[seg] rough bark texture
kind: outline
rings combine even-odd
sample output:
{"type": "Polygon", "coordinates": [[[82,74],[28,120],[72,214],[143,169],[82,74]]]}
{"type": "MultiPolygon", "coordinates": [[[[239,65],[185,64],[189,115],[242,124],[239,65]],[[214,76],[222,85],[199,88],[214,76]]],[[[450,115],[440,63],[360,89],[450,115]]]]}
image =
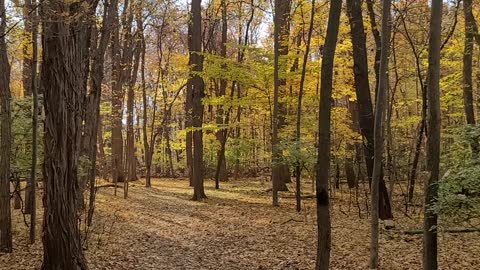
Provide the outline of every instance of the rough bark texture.
{"type": "Polygon", "coordinates": [[[203,56],[199,54],[202,50],[202,30],[201,26],[202,22],[201,13],[201,0],[192,0],[191,13],[192,11],[192,39],[190,51],[191,63],[193,64],[192,71],[192,84],[193,88],[192,107],[192,125],[195,130],[193,132],[193,179],[194,189],[193,200],[201,200],[206,198],[203,185],[204,177],[203,148],[203,133],[202,129],[204,108],[203,107],[202,100],[204,96],[204,82],[202,77],[197,73],[203,71],[203,56]]]}
{"type": "MultiPolygon", "coordinates": [[[[360,0],[347,0],[347,13],[349,18],[351,30],[351,36],[353,48],[354,72],[355,87],[357,99],[359,124],[361,133],[366,141],[364,144],[364,152],[369,182],[370,184],[373,175],[374,157],[373,151],[374,147],[374,113],[372,105],[368,73],[368,67],[366,45],[366,37],[364,29],[362,12],[360,0]]],[[[393,217],[386,187],[383,177],[380,181],[379,211],[381,219],[389,219],[393,217]]]]}
{"type": "Polygon", "coordinates": [[[427,92],[428,98],[428,107],[427,122],[428,126],[427,145],[427,170],[429,174],[428,179],[425,183],[425,200],[424,223],[423,250],[423,269],[428,270],[434,270],[438,269],[437,256],[437,214],[429,207],[437,200],[438,192],[439,169],[440,157],[440,137],[441,123],[440,100],[440,55],[443,1],[439,0],[433,0],[431,7],[429,45],[427,92]]]}
{"type": "Polygon", "coordinates": [[[42,45],[43,50],[41,84],[45,92],[44,100],[45,110],[44,161],[43,171],[44,179],[44,228],[43,243],[44,251],[42,269],[48,270],[81,269],[88,269],[81,245],[78,223],[77,195],[79,191],[78,172],[78,166],[81,147],[82,114],[86,95],[86,76],[82,76],[88,71],[88,48],[89,36],[88,32],[89,18],[94,12],[97,1],[88,1],[87,5],[83,5],[79,2],[74,2],[55,0],[45,1],[42,7],[42,45]]]}
{"type": "Polygon", "coordinates": [[[0,159],[0,252],[4,252],[8,253],[12,252],[12,227],[11,220],[10,197],[10,166],[11,144],[11,127],[10,104],[11,95],[10,92],[10,67],[8,59],[6,42],[5,38],[6,24],[6,15],[5,2],[4,0],[0,0],[0,86],[0,152],[1,150],[0,159]]]}
{"type": "Polygon", "coordinates": [[[390,16],[391,0],[384,0],[382,7],[382,27],[381,52],[379,72],[379,79],[376,102],[374,136],[374,167],[371,188],[371,232],[370,255],[370,269],[378,269],[379,229],[379,199],[380,181],[382,177],[382,170],[384,143],[385,119],[385,114],[387,106],[388,90],[388,64],[390,44],[391,29],[390,20],[390,16]]]}
{"type": "Polygon", "coordinates": [[[333,67],[339,28],[342,0],[337,1],[331,1],[322,61],[321,74],[319,120],[318,155],[316,174],[317,219],[318,239],[318,243],[316,265],[316,270],[328,270],[330,262],[331,238],[331,226],[329,198],[329,193],[328,189],[329,183],[331,141],[330,137],[331,121],[331,107],[333,76],[333,67]]]}

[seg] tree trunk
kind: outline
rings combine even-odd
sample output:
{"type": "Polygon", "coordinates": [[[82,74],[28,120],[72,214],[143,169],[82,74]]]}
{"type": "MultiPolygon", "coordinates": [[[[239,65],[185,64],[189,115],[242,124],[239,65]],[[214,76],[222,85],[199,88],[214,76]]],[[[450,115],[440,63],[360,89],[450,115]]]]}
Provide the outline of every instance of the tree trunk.
{"type": "Polygon", "coordinates": [[[389,0],[384,0],[382,7],[382,20],[381,51],[378,86],[376,102],[374,136],[374,167],[371,188],[371,232],[370,255],[370,269],[378,269],[379,231],[379,204],[380,198],[379,194],[380,180],[383,176],[382,170],[384,143],[384,123],[385,119],[384,115],[387,107],[388,97],[387,93],[388,89],[388,71],[391,29],[390,15],[391,1],[389,0]]]}
{"type": "MultiPolygon", "coordinates": [[[[472,126],[476,124],[474,111],[473,96],[473,81],[472,77],[473,71],[473,53],[474,45],[473,47],[474,31],[473,26],[475,23],[472,11],[472,0],[464,0],[465,33],[464,49],[463,62],[463,84],[464,106],[467,124],[472,126]]],[[[480,150],[478,138],[473,138],[471,145],[473,156],[477,157],[480,150]]]]}
{"type": "MultiPolygon", "coordinates": [[[[34,21],[33,14],[29,14],[32,12],[33,4],[31,0],[25,0],[24,2],[23,13],[25,25],[24,32],[24,38],[25,42],[23,46],[23,62],[22,77],[24,92],[24,96],[31,96],[33,92],[32,85],[32,79],[33,57],[33,50],[34,42],[38,42],[33,39],[33,26],[34,21]]],[[[25,214],[30,214],[32,210],[31,207],[32,195],[30,186],[30,182],[27,182],[25,192],[25,214]]],[[[15,205],[17,202],[15,200],[15,205]]]]}
{"type": "Polygon", "coordinates": [[[89,25],[96,8],[96,2],[88,1],[87,9],[77,3],[50,0],[42,5],[43,52],[41,81],[45,94],[44,98],[45,112],[44,159],[44,229],[43,242],[44,252],[42,269],[49,270],[74,269],[80,270],[88,269],[81,245],[78,221],[77,194],[79,190],[78,167],[81,150],[82,120],[86,95],[86,77],[88,66],[89,25]]]}
{"type": "Polygon", "coordinates": [[[193,87],[192,108],[192,125],[195,130],[193,132],[193,179],[194,189],[193,200],[201,200],[206,198],[203,185],[204,179],[203,146],[203,133],[202,129],[204,109],[203,107],[202,100],[204,96],[204,82],[202,77],[197,73],[203,71],[203,56],[199,54],[202,50],[202,30],[201,26],[202,22],[201,13],[201,0],[192,0],[191,12],[192,14],[192,40],[190,50],[191,63],[193,64],[191,78],[193,87]]]}
{"type": "MultiPolygon", "coordinates": [[[[38,143],[38,110],[39,112],[38,103],[37,72],[38,52],[38,43],[37,36],[38,34],[37,9],[30,15],[33,16],[32,23],[32,51],[31,82],[31,87],[33,99],[32,124],[32,160],[29,185],[30,187],[29,193],[25,196],[30,198],[29,204],[30,210],[30,224],[29,239],[31,244],[35,243],[36,233],[36,181],[37,165],[38,143]]],[[[33,0],[32,2],[33,6],[37,1],[33,0]]]]}
{"type": "Polygon", "coordinates": [[[122,132],[123,102],[122,73],[120,43],[120,37],[118,9],[118,4],[116,5],[112,2],[113,8],[113,23],[116,27],[113,27],[111,42],[112,64],[112,97],[111,101],[112,111],[111,119],[112,127],[111,143],[112,159],[112,163],[111,167],[112,173],[112,178],[114,185],[114,191],[115,197],[117,192],[117,182],[123,182],[124,178],[124,174],[123,159],[124,155],[123,150],[123,137],[122,132]]]}
{"type": "MultiPolygon", "coordinates": [[[[217,131],[216,136],[220,144],[220,148],[217,153],[217,168],[215,178],[215,188],[219,190],[219,181],[227,181],[228,179],[225,156],[225,148],[222,142],[227,140],[223,137],[229,134],[228,132],[224,132],[223,128],[227,130],[225,126],[224,117],[224,111],[222,105],[218,105],[217,108],[217,115],[216,119],[217,125],[222,127],[217,131]]],[[[220,54],[226,61],[227,57],[227,48],[226,44],[228,40],[227,39],[228,30],[227,11],[227,5],[226,0],[221,0],[222,16],[222,23],[221,46],[221,50],[220,54]]],[[[223,78],[220,81],[219,93],[218,94],[220,97],[225,96],[226,92],[227,84],[227,80],[223,78]]],[[[221,68],[226,71],[228,66],[224,63],[221,68]]]]}
{"type": "Polygon", "coordinates": [[[329,186],[331,142],[330,136],[331,128],[331,113],[333,74],[333,68],[341,14],[342,0],[337,1],[331,1],[324,47],[321,68],[320,102],[319,109],[319,125],[318,152],[316,174],[317,221],[318,239],[318,244],[315,270],[328,270],[330,265],[331,235],[331,227],[329,195],[328,186],[329,186]]]}
{"type": "Polygon", "coordinates": [[[280,95],[285,92],[286,79],[280,77],[281,69],[285,66],[285,62],[280,59],[283,56],[288,55],[288,42],[287,42],[289,35],[288,22],[290,14],[291,2],[290,0],[281,1],[279,0],[275,0],[274,29],[274,52],[275,56],[274,65],[274,96],[272,122],[272,182],[273,206],[278,206],[278,192],[288,190],[285,184],[286,183],[285,179],[290,177],[288,170],[285,170],[285,165],[283,165],[282,156],[280,146],[279,132],[285,124],[285,117],[281,114],[286,112],[286,107],[280,104],[280,95]]]}
{"type": "Polygon", "coordinates": [[[440,55],[443,1],[439,0],[433,0],[431,6],[430,28],[429,41],[428,73],[427,77],[428,111],[427,163],[428,179],[425,184],[425,199],[424,222],[423,253],[423,269],[428,270],[435,270],[438,268],[437,259],[437,215],[433,209],[431,209],[432,204],[436,202],[438,194],[439,167],[440,159],[440,138],[441,122],[440,99],[440,55]]]}
{"type": "Polygon", "coordinates": [[[89,170],[86,176],[90,187],[90,192],[87,222],[88,226],[92,225],[96,192],[96,171],[97,152],[98,148],[102,154],[100,160],[103,158],[103,141],[102,126],[100,116],[100,106],[102,91],[102,84],[104,76],[104,65],[105,55],[111,35],[111,30],[113,27],[113,21],[115,8],[118,4],[118,0],[112,0],[104,11],[100,37],[93,51],[91,72],[90,79],[90,92],[87,97],[87,113],[85,115],[85,126],[83,148],[84,154],[88,155],[89,163],[89,170]],[[97,149],[97,142],[100,137],[100,142],[97,149]]]}
{"type": "Polygon", "coordinates": [[[10,90],[10,65],[8,60],[6,40],[5,41],[6,27],[6,13],[5,2],[4,0],[0,0],[0,64],[0,95],[0,148],[1,152],[0,157],[0,252],[8,253],[12,252],[12,227],[11,220],[10,197],[10,166],[12,137],[11,136],[11,128],[10,101],[11,97],[10,90]]]}
{"type": "MultiPolygon", "coordinates": [[[[300,154],[301,148],[301,123],[302,107],[302,103],[304,91],[304,87],[307,67],[308,59],[310,55],[310,47],[314,24],[315,10],[315,0],[312,0],[312,2],[309,27],[306,44],[306,48],[303,57],[301,78],[300,82],[300,86],[298,94],[298,98],[296,124],[296,148],[297,154],[300,154]]],[[[295,170],[296,174],[296,208],[297,212],[301,212],[301,171],[302,161],[298,159],[295,170]]]]}
{"type": "MultiPolygon", "coordinates": [[[[374,146],[374,113],[372,105],[368,75],[368,67],[366,47],[366,42],[361,5],[361,0],[347,0],[347,11],[350,23],[351,31],[351,36],[353,48],[354,72],[355,87],[357,99],[359,124],[361,133],[366,141],[364,144],[364,152],[369,183],[371,183],[372,179],[374,162],[374,156],[373,152],[374,146]]],[[[384,178],[380,179],[379,212],[381,220],[388,219],[393,217],[384,178]]]]}

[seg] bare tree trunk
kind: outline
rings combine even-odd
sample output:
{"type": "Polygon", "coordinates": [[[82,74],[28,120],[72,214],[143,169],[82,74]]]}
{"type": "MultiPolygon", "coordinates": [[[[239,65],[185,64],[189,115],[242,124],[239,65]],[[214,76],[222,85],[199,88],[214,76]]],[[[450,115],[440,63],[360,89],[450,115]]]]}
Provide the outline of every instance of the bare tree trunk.
{"type": "Polygon", "coordinates": [[[43,168],[44,176],[44,230],[43,241],[44,251],[42,269],[49,270],[72,269],[83,270],[88,268],[81,245],[78,221],[77,195],[79,191],[78,167],[81,150],[82,122],[87,87],[86,80],[90,37],[89,33],[91,20],[96,8],[98,1],[87,1],[87,6],[56,0],[46,1],[42,7],[43,50],[41,84],[45,92],[44,100],[45,106],[44,164],[43,168]]]}
{"type": "MultiPolygon", "coordinates": [[[[32,86],[33,51],[30,49],[34,46],[33,33],[33,14],[29,14],[32,12],[33,4],[31,0],[25,0],[23,8],[23,15],[25,24],[24,29],[24,39],[25,41],[22,48],[23,52],[23,62],[22,77],[24,92],[24,96],[31,96],[33,91],[32,86]]],[[[30,214],[32,210],[31,207],[31,195],[32,195],[29,181],[27,182],[25,190],[25,208],[24,210],[25,214],[30,214]]],[[[20,204],[20,193],[17,193],[15,197],[15,209],[20,209],[17,206],[17,200],[20,204]]]]}
{"type": "MultiPolygon", "coordinates": [[[[473,99],[473,81],[472,77],[473,71],[473,52],[474,46],[473,42],[474,36],[474,30],[473,28],[475,23],[472,11],[472,0],[464,0],[465,33],[465,42],[463,60],[463,84],[464,106],[467,124],[470,125],[476,125],[474,110],[473,99]]],[[[471,145],[473,156],[478,156],[480,149],[478,138],[474,138],[471,143],[471,145]]]]}
{"type": "Polygon", "coordinates": [[[0,148],[1,152],[0,157],[0,252],[8,253],[12,252],[12,227],[11,220],[10,197],[10,170],[11,148],[11,128],[10,101],[11,97],[10,90],[10,65],[8,60],[6,40],[5,41],[6,27],[6,13],[5,2],[4,0],[0,0],[0,64],[0,95],[0,148]]]}
{"type": "Polygon", "coordinates": [[[274,72],[274,97],[273,104],[272,127],[272,182],[273,206],[278,206],[278,192],[287,190],[285,178],[290,178],[289,172],[285,177],[284,167],[282,164],[282,156],[280,148],[279,131],[285,123],[283,113],[285,113],[285,106],[280,105],[280,97],[282,90],[286,85],[286,79],[282,79],[280,76],[280,69],[285,65],[281,65],[280,56],[288,54],[288,42],[285,42],[288,38],[289,33],[288,20],[290,13],[291,0],[287,0],[283,1],[277,0],[275,1],[274,28],[274,51],[275,55],[274,72]]]}
{"type": "MultiPolygon", "coordinates": [[[[37,13],[38,13],[36,9],[31,16],[33,16],[32,21],[32,55],[31,78],[31,85],[33,100],[32,123],[32,157],[31,172],[29,184],[30,188],[29,193],[30,201],[30,224],[29,239],[31,244],[35,243],[36,233],[36,177],[37,165],[38,143],[38,110],[39,112],[38,103],[37,72],[38,52],[38,43],[37,36],[38,32],[37,13]]],[[[37,2],[32,0],[32,6],[37,2]]]]}
{"type": "MultiPolygon", "coordinates": [[[[219,125],[223,128],[217,131],[216,136],[220,144],[220,148],[217,153],[217,168],[215,178],[215,188],[219,190],[219,181],[227,181],[228,179],[225,156],[225,150],[223,145],[223,141],[226,141],[225,135],[228,135],[228,132],[225,133],[223,129],[226,129],[225,125],[224,116],[224,112],[223,108],[220,104],[217,108],[217,118],[216,116],[217,125],[219,125]]],[[[227,45],[226,47],[227,39],[228,24],[227,17],[227,5],[226,0],[222,0],[221,3],[222,12],[222,16],[221,53],[220,52],[222,58],[226,59],[227,55],[227,45]]],[[[227,84],[227,79],[221,79],[220,84],[218,96],[225,96],[226,92],[227,84]]],[[[222,65],[222,69],[226,70],[227,68],[226,64],[222,65]]]]}
{"type": "Polygon", "coordinates": [[[123,138],[122,134],[123,100],[122,77],[122,73],[120,43],[119,18],[118,14],[118,3],[112,3],[113,7],[113,24],[115,25],[113,28],[111,42],[112,64],[112,100],[111,98],[112,112],[111,120],[112,124],[112,141],[111,145],[112,151],[112,178],[114,185],[114,194],[117,195],[117,184],[119,181],[123,182],[124,178],[123,155],[123,138]]]}
{"type": "Polygon", "coordinates": [[[391,30],[390,14],[391,2],[390,0],[384,0],[382,7],[382,24],[381,47],[381,52],[379,72],[379,79],[376,102],[374,136],[374,167],[371,188],[371,232],[370,255],[370,269],[378,269],[379,231],[379,192],[380,180],[382,176],[382,170],[384,143],[384,125],[385,117],[384,115],[387,107],[388,97],[387,93],[388,89],[388,71],[391,30]]]}
{"type": "MultiPolygon", "coordinates": [[[[311,10],[309,27],[306,44],[306,48],[304,53],[302,65],[302,71],[298,96],[297,112],[296,123],[296,151],[301,152],[301,123],[302,107],[302,103],[306,73],[307,65],[310,52],[311,39],[313,31],[315,11],[315,0],[312,0],[312,4],[311,10]]],[[[302,167],[301,161],[297,161],[296,168],[296,208],[297,212],[301,212],[301,165],[302,167]]]]}
{"type": "Polygon", "coordinates": [[[315,270],[328,270],[330,265],[331,235],[331,225],[329,195],[328,188],[329,184],[331,141],[330,137],[331,125],[331,105],[333,77],[333,68],[341,14],[342,1],[331,1],[326,35],[321,66],[321,83],[319,113],[318,161],[317,159],[316,178],[317,216],[318,244],[315,270]]]}
{"type": "MultiPolygon", "coordinates": [[[[374,113],[372,105],[368,73],[368,65],[366,47],[366,42],[361,5],[361,0],[347,0],[347,12],[350,22],[352,43],[353,47],[355,91],[356,91],[358,110],[358,116],[360,131],[366,141],[364,144],[364,153],[369,183],[371,183],[373,174],[374,160],[374,113]]],[[[381,219],[389,219],[393,217],[385,182],[383,178],[380,180],[379,213],[381,219]]]]}
{"type": "Polygon", "coordinates": [[[115,8],[118,4],[118,0],[112,0],[104,11],[100,37],[93,51],[92,62],[92,67],[90,79],[90,92],[87,97],[87,107],[88,113],[85,114],[85,127],[83,149],[88,156],[90,164],[87,176],[90,188],[90,192],[87,222],[88,226],[92,225],[94,211],[96,192],[96,171],[97,151],[99,147],[101,155],[100,159],[104,163],[103,147],[102,126],[100,116],[100,106],[102,91],[102,84],[104,76],[104,65],[105,55],[111,35],[111,30],[113,27],[113,21],[115,8]],[[100,142],[97,149],[97,142],[100,137],[100,142]]]}
{"type": "Polygon", "coordinates": [[[193,200],[201,200],[206,198],[203,182],[204,180],[203,143],[203,133],[202,129],[204,109],[202,102],[204,95],[204,83],[203,78],[196,73],[203,71],[203,56],[199,54],[202,50],[202,31],[201,25],[202,21],[201,14],[201,0],[192,0],[191,12],[192,14],[192,41],[190,51],[191,63],[193,64],[192,71],[192,87],[193,85],[192,111],[193,115],[192,120],[192,124],[195,129],[193,133],[193,179],[194,189],[193,200]]]}
{"type": "Polygon", "coordinates": [[[439,83],[440,79],[440,56],[443,0],[433,0],[431,6],[429,46],[429,62],[427,79],[428,106],[427,165],[427,169],[429,174],[428,179],[425,184],[425,199],[424,222],[423,253],[423,269],[428,270],[434,270],[438,269],[437,256],[437,215],[433,209],[431,209],[431,205],[436,202],[438,194],[439,168],[440,158],[440,140],[441,122],[440,99],[440,87],[439,83]]]}

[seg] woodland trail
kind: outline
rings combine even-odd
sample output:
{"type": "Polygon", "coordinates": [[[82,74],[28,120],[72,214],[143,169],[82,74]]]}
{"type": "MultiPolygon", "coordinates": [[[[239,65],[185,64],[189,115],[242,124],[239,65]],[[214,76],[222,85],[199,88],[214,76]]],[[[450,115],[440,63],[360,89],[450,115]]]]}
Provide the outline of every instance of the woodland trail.
{"type": "MultiPolygon", "coordinates": [[[[90,233],[86,253],[91,269],[238,269],[313,269],[315,264],[316,240],[315,205],[314,199],[307,199],[303,206],[305,211],[299,214],[295,212],[293,192],[284,193],[279,209],[271,207],[270,193],[266,192],[270,184],[263,178],[221,183],[221,190],[214,190],[212,181],[206,182],[208,200],[201,202],[190,201],[191,191],[186,180],[170,179],[154,180],[152,188],[145,188],[142,181],[131,182],[128,200],[123,199],[122,189],[115,198],[112,188],[102,188],[98,191],[95,224],[90,233]]],[[[357,208],[348,209],[348,194],[337,195],[333,202],[333,224],[332,269],[367,269],[369,240],[369,222],[365,215],[359,220],[357,208]]],[[[380,241],[381,269],[421,269],[421,235],[408,236],[395,231],[382,230],[380,241]]],[[[480,264],[480,233],[475,233],[441,235],[439,239],[439,257],[441,269],[473,269],[480,264]]],[[[15,253],[0,256],[0,269],[38,269],[41,263],[41,240],[31,247],[27,245],[27,230],[19,213],[15,211],[14,222],[15,253]]],[[[420,226],[416,221],[400,218],[395,221],[406,228],[420,226]]]]}

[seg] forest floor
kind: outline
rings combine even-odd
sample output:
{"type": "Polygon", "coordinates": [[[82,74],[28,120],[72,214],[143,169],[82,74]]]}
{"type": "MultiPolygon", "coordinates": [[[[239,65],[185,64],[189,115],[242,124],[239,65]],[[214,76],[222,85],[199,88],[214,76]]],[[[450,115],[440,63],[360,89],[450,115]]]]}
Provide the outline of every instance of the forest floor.
{"type": "MultiPolygon", "coordinates": [[[[224,182],[219,190],[214,190],[212,181],[206,181],[206,192],[208,199],[202,202],[190,201],[192,191],[185,179],[157,179],[152,181],[152,188],[145,188],[142,180],[130,184],[129,199],[123,199],[122,189],[118,188],[118,196],[113,196],[113,188],[101,188],[98,193],[94,223],[85,246],[85,252],[91,269],[110,269],[114,270],[153,269],[314,269],[316,249],[315,199],[304,199],[302,213],[295,212],[294,192],[283,192],[278,209],[272,207],[269,189],[270,183],[263,178],[224,182]]],[[[369,247],[369,220],[364,209],[360,209],[351,202],[349,194],[337,191],[332,202],[332,223],[333,228],[331,260],[332,269],[368,269],[369,247]]],[[[396,229],[390,230],[382,229],[380,239],[381,269],[421,269],[422,235],[405,235],[401,230],[421,228],[421,215],[417,212],[407,217],[398,210],[395,218],[396,229]]],[[[441,233],[439,237],[439,259],[440,269],[477,269],[480,264],[480,232],[470,233],[441,233]]],[[[0,256],[0,269],[39,269],[42,258],[42,247],[40,238],[35,245],[27,245],[28,231],[19,210],[14,210],[14,253],[0,256]]],[[[364,198],[359,204],[366,208],[364,198]]]]}

